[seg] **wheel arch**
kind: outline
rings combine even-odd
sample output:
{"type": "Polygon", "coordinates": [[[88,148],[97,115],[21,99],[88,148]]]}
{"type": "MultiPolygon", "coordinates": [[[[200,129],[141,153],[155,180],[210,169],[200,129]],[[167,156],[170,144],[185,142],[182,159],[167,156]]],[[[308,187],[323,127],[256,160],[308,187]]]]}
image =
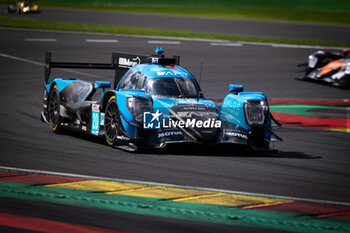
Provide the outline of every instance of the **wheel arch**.
{"type": "MultiPolygon", "coordinates": [[[[56,83],[55,82],[51,82],[53,83],[50,83],[49,91],[47,95],[47,101],[46,99],[47,109],[47,113],[50,114],[49,111],[49,107],[51,95],[52,90],[55,88],[57,92],[58,98],[59,99],[57,100],[60,101],[60,96],[58,88],[56,83]]],[[[49,123],[51,128],[53,132],[58,133],[62,132],[62,130],[60,124],[60,117],[58,114],[58,120],[56,125],[52,125],[52,123],[49,115],[49,123]]],[[[58,107],[59,106],[59,102],[58,102],[58,107]]]]}
{"type": "Polygon", "coordinates": [[[116,96],[116,92],[115,90],[111,90],[109,91],[108,91],[105,93],[101,102],[101,111],[104,112],[105,112],[106,107],[109,99],[113,96],[116,96]]]}
{"type": "Polygon", "coordinates": [[[57,86],[56,82],[54,80],[53,82],[48,85],[50,86],[45,87],[46,93],[47,93],[47,97],[44,103],[44,105],[45,103],[48,107],[49,101],[50,94],[52,90],[55,85],[57,86]]]}

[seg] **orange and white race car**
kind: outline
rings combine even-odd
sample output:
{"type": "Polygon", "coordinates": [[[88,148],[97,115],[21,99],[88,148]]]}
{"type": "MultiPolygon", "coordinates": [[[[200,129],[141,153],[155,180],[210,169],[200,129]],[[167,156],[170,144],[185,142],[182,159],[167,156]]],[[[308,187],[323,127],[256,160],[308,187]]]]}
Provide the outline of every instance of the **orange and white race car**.
{"type": "Polygon", "coordinates": [[[39,13],[39,6],[30,2],[26,1],[19,1],[14,4],[9,4],[7,9],[8,13],[16,13],[20,14],[29,13],[39,13]]]}
{"type": "Polygon", "coordinates": [[[347,59],[347,55],[349,54],[350,50],[348,49],[343,49],[343,54],[335,53],[334,52],[318,51],[308,56],[308,62],[297,66],[302,70],[296,71],[301,75],[296,79],[307,80],[313,80],[331,84],[331,85],[339,87],[350,88],[350,58],[347,59]]]}

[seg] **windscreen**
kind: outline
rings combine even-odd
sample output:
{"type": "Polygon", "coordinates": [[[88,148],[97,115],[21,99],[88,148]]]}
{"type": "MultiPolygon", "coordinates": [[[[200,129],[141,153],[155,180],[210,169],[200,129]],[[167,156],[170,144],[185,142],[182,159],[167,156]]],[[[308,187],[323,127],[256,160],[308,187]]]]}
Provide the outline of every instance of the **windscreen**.
{"type": "Polygon", "coordinates": [[[196,84],[192,79],[188,78],[166,77],[159,78],[146,78],[144,84],[144,88],[145,92],[151,95],[164,96],[172,97],[189,98],[196,98],[198,95],[198,88],[196,84]]]}

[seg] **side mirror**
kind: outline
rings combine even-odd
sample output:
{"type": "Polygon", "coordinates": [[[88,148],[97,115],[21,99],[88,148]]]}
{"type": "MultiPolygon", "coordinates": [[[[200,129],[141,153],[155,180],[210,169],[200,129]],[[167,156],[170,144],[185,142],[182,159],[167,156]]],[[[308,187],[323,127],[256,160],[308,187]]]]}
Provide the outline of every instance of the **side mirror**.
{"type": "Polygon", "coordinates": [[[94,89],[102,88],[101,98],[103,97],[105,92],[105,88],[110,88],[111,86],[111,82],[109,81],[95,81],[94,84],[94,89]]]}
{"type": "Polygon", "coordinates": [[[111,82],[107,81],[95,81],[94,83],[94,87],[95,89],[102,88],[110,88],[111,86],[111,82]]]}
{"type": "Polygon", "coordinates": [[[243,92],[244,88],[244,85],[238,84],[230,84],[229,87],[229,92],[231,93],[238,94],[239,92],[243,92]]]}

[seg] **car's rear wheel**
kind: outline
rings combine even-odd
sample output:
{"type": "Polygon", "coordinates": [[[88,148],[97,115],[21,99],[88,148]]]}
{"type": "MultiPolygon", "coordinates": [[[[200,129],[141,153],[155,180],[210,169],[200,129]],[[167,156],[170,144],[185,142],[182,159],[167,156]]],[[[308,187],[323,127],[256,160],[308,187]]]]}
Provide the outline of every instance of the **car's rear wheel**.
{"type": "Polygon", "coordinates": [[[116,145],[119,126],[118,108],[115,96],[112,96],[109,100],[106,107],[105,114],[104,122],[105,128],[105,137],[108,145],[112,146],[113,147],[116,145]]]}
{"type": "Polygon", "coordinates": [[[57,133],[61,131],[60,122],[60,114],[59,116],[60,108],[60,97],[57,85],[54,85],[51,89],[50,93],[49,94],[49,99],[48,108],[49,120],[50,126],[53,132],[57,133]]]}

